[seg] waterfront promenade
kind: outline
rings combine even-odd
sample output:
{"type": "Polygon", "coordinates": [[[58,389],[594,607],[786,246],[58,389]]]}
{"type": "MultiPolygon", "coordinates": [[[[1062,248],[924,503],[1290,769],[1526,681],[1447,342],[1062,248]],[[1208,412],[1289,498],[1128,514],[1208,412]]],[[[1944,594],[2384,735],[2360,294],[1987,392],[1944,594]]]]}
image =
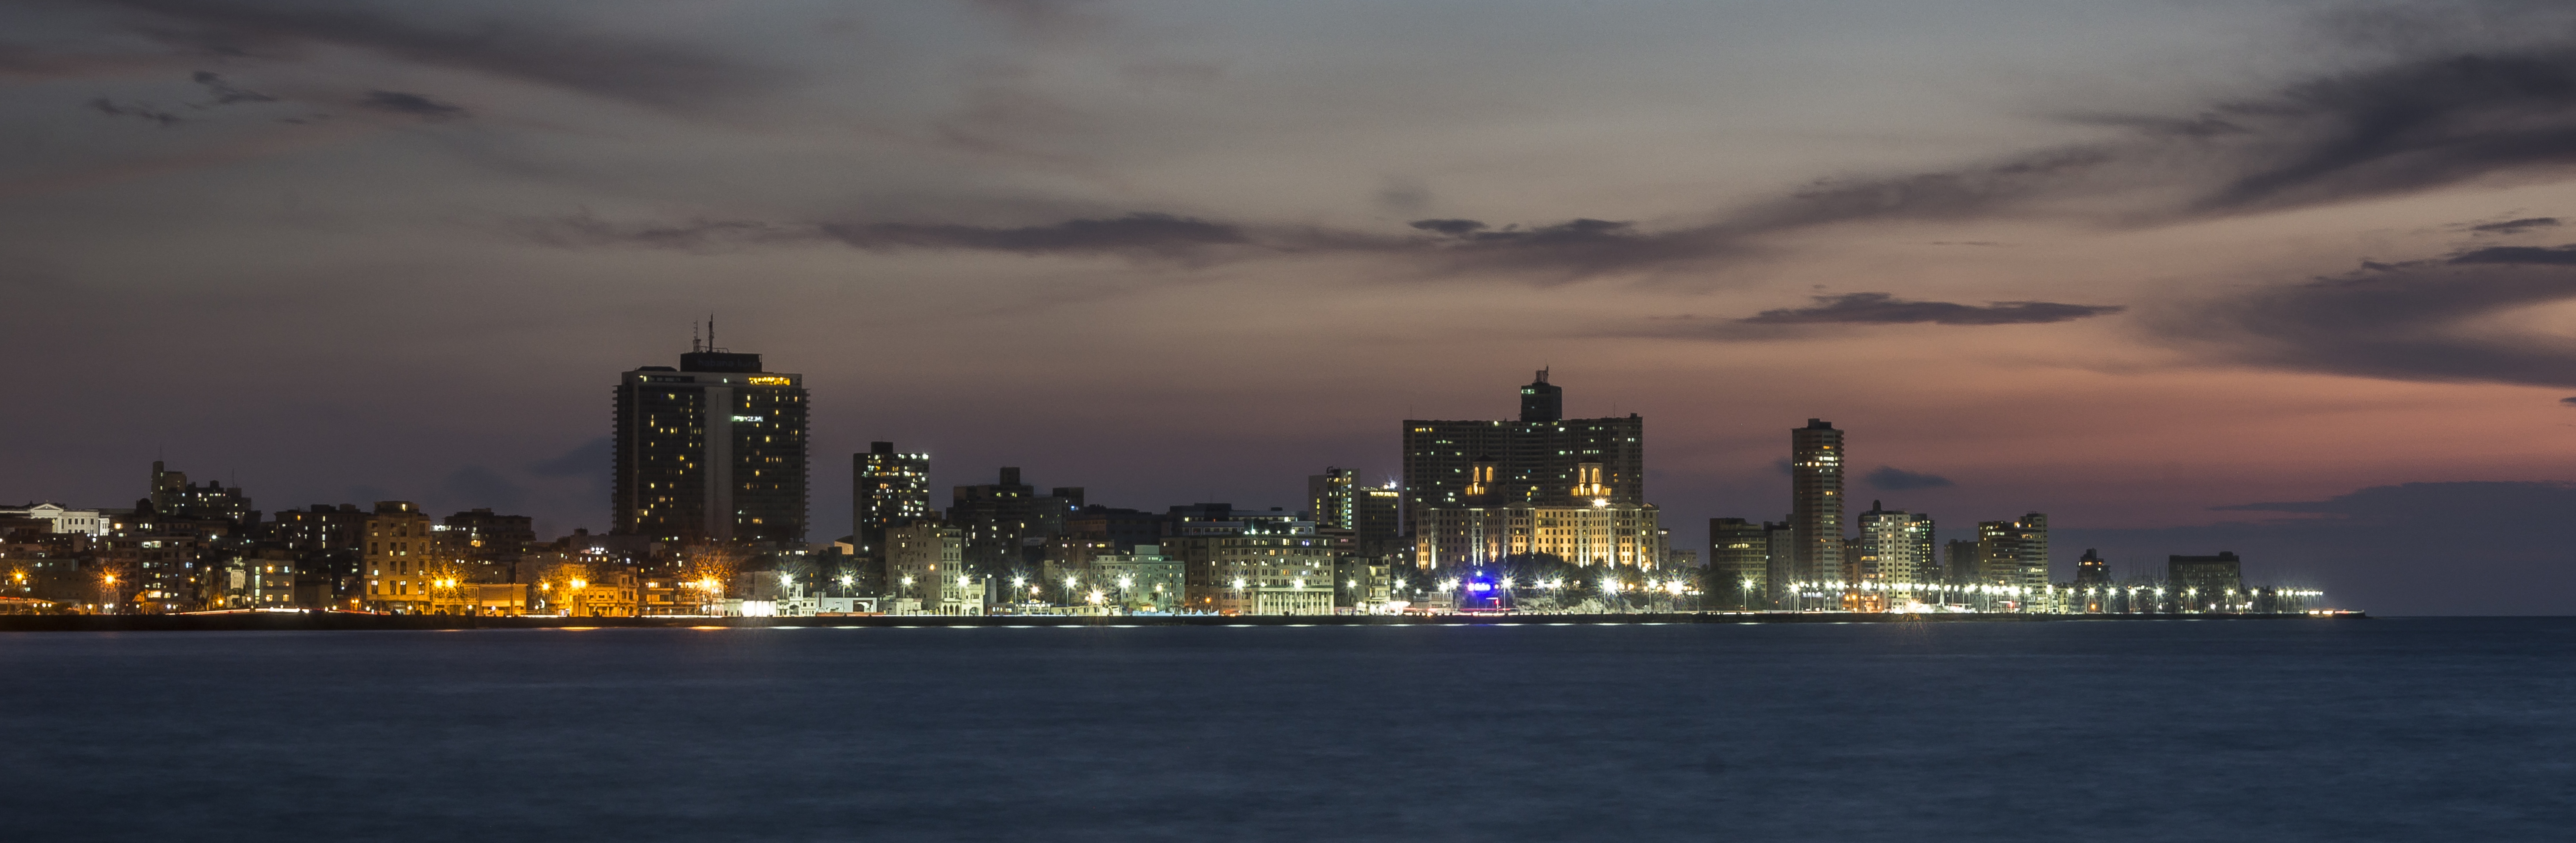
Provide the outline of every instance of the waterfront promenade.
{"type": "Polygon", "coordinates": [[[759,617],[664,616],[620,617],[401,615],[344,612],[225,612],[146,615],[0,615],[0,632],[300,631],[365,630],[686,628],[1039,627],[1537,625],[1761,623],[2020,623],[2109,621],[2329,620],[2366,618],[2359,611],[2327,614],[2279,613],[2095,614],[1999,613],[1705,612],[1562,614],[1545,613],[1463,613],[1416,615],[1124,615],[1090,616],[1024,615],[882,615],[759,617]]]}

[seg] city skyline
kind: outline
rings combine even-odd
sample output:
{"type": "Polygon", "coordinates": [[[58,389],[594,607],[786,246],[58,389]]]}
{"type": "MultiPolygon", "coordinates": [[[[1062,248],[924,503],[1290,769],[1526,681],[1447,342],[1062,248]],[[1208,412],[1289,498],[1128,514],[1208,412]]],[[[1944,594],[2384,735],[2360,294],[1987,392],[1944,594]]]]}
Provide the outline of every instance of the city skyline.
{"type": "Polygon", "coordinates": [[[781,4],[757,14],[666,4],[322,6],[251,2],[0,4],[0,113],[27,127],[0,181],[0,286],[13,296],[0,327],[39,373],[5,421],[0,501],[120,505],[135,466],[156,457],[288,505],[408,499],[442,512],[487,506],[605,532],[601,374],[669,358],[708,310],[815,394],[811,518],[833,525],[854,503],[831,467],[876,440],[935,455],[932,489],[977,483],[1007,465],[1120,505],[1207,500],[1295,508],[1318,466],[1351,467],[1373,482],[1402,472],[1389,419],[1507,419],[1492,387],[1552,369],[1569,418],[1653,417],[1655,457],[1642,481],[1678,536],[1707,517],[1782,518],[1779,429],[1818,417],[1851,432],[1850,494],[1938,518],[1945,540],[1978,522],[2048,513],[2061,567],[2094,545],[2116,566],[2229,549],[2372,607],[2514,612],[2547,605],[2466,582],[2568,583],[2556,514],[2576,498],[2576,356],[2564,344],[2569,204],[2551,128],[2570,119],[2571,12],[2529,3],[2144,4],[2082,11],[1986,1],[1848,4],[1849,15],[1780,15],[1755,4],[1524,4],[1483,16],[1428,6],[1262,8],[1144,3],[781,4]],[[2472,523],[2467,542],[2416,539],[2472,523]]]}

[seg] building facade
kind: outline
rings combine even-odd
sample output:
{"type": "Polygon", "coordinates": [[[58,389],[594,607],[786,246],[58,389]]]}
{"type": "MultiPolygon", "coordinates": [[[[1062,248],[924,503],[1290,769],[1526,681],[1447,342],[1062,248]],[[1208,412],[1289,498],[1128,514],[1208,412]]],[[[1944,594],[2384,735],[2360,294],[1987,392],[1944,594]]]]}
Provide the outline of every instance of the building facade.
{"type": "Polygon", "coordinates": [[[366,583],[363,605],[373,610],[415,613],[425,613],[433,597],[432,590],[450,572],[436,568],[440,544],[433,520],[413,503],[405,501],[377,502],[364,527],[365,546],[360,560],[366,583]]]}
{"type": "Polygon", "coordinates": [[[1514,557],[1545,555],[1578,566],[1611,566],[1656,569],[1667,556],[1656,506],[1642,506],[1603,503],[1586,506],[1546,506],[1524,505],[1441,507],[1424,510],[1415,527],[1415,566],[1427,570],[1480,566],[1503,562],[1514,557]]]}
{"type": "Polygon", "coordinates": [[[1872,562],[1868,566],[1845,570],[1846,581],[1857,582],[1865,581],[1898,586],[1918,586],[1928,583],[1927,574],[1937,575],[1940,566],[1934,520],[1930,515],[1898,510],[1885,510],[1879,501],[1872,501],[1872,508],[1857,517],[1859,535],[1855,543],[1872,562]]]}
{"type": "Polygon", "coordinates": [[[2170,555],[2168,564],[2167,599],[2180,612],[2214,612],[2243,611],[2239,604],[2252,602],[2244,590],[2240,557],[2235,552],[2222,552],[2213,556],[2170,555]]]}
{"type": "Polygon", "coordinates": [[[1803,582],[1824,582],[1843,578],[1844,482],[1844,433],[1821,419],[1810,419],[1804,427],[1791,430],[1791,458],[1792,508],[1789,525],[1797,532],[1794,579],[1803,582]]]}
{"type": "Polygon", "coordinates": [[[899,453],[892,442],[872,442],[869,451],[853,454],[853,542],[856,555],[878,559],[887,528],[937,518],[931,505],[930,458],[927,453],[899,453]]]}
{"type": "Polygon", "coordinates": [[[965,563],[965,540],[961,529],[926,521],[888,528],[885,547],[886,563],[885,582],[889,595],[897,601],[912,600],[926,613],[948,615],[984,615],[984,579],[974,574],[965,563]]]}
{"type": "Polygon", "coordinates": [[[1091,561],[1091,577],[1113,606],[1131,612],[1173,613],[1183,608],[1186,589],[1186,577],[1183,560],[1165,556],[1160,545],[1141,544],[1128,551],[1094,556],[1091,561]]]}
{"type": "Polygon", "coordinates": [[[1478,463],[1491,463],[1495,467],[1488,494],[1495,502],[1553,506],[1588,504],[1597,496],[1616,506],[1644,504],[1643,424],[1640,416],[1570,419],[1561,418],[1561,389],[1546,382],[1547,372],[1540,371],[1536,382],[1522,388],[1522,417],[1516,421],[1408,420],[1404,422],[1402,500],[1409,523],[1418,521],[1421,512],[1438,507],[1467,505],[1469,486],[1478,463]],[[1584,463],[1598,464],[1598,495],[1578,497],[1579,469],[1584,463]]]}
{"type": "Polygon", "coordinates": [[[1065,519],[1084,507],[1082,487],[1057,487],[1044,496],[1022,481],[1018,467],[1002,467],[995,483],[953,487],[951,505],[947,511],[947,524],[961,530],[965,543],[965,564],[980,575],[998,578],[1036,575],[1045,538],[1063,534],[1065,519]]]}
{"type": "Polygon", "coordinates": [[[1730,608],[1747,609],[1765,607],[1770,589],[1771,562],[1768,525],[1739,518],[1711,518],[1709,524],[1709,558],[1703,592],[1713,604],[1730,608]]]}
{"type": "Polygon", "coordinates": [[[1303,531],[1202,535],[1167,539],[1161,551],[1183,563],[1186,607],[1190,611],[1225,614],[1292,615],[1333,614],[1337,591],[1335,542],[1315,534],[1310,527],[1303,531]]]}
{"type": "Polygon", "coordinates": [[[1978,529],[1978,567],[1981,584],[2020,587],[2035,592],[2044,591],[2050,584],[2048,519],[2044,513],[2031,512],[2017,520],[1980,522],[1978,529]]]}
{"type": "Polygon", "coordinates": [[[49,532],[57,534],[81,534],[95,537],[107,535],[110,531],[110,521],[98,510],[70,509],[54,503],[42,502],[20,507],[0,507],[0,518],[24,518],[47,522],[49,532]]]}
{"type": "Polygon", "coordinates": [[[800,374],[766,372],[759,355],[701,348],[682,356],[680,368],[649,366],[623,373],[615,391],[613,533],[673,543],[724,542],[803,544],[807,530],[808,397],[800,374]]]}

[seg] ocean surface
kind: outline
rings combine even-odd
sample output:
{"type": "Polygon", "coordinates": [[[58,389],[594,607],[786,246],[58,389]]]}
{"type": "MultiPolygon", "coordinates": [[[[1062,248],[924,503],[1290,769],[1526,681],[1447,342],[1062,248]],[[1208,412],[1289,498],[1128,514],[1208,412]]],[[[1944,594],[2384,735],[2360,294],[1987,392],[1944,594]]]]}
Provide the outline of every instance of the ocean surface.
{"type": "Polygon", "coordinates": [[[0,634],[0,840],[1210,840],[1972,840],[2576,840],[2576,619],[2398,619],[2357,621],[1046,629],[1004,628],[0,634]]]}

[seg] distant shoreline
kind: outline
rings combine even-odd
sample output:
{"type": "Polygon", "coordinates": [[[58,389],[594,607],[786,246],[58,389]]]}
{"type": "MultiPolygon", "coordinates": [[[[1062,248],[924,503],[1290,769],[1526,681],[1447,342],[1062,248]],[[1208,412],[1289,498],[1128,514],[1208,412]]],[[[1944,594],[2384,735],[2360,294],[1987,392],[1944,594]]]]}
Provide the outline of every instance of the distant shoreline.
{"type": "Polygon", "coordinates": [[[1063,616],[1030,615],[944,616],[691,617],[606,617],[406,615],[246,612],[234,613],[154,615],[0,615],[0,632],[320,631],[407,630],[675,628],[686,629],[974,627],[1305,626],[1410,626],[1809,623],[2028,623],[2116,621],[2342,620],[2367,618],[2362,612],[2325,616],[2302,614],[1917,614],[1813,612],[1720,612],[1577,614],[1313,615],[1222,616],[1218,615],[1063,616]]]}

